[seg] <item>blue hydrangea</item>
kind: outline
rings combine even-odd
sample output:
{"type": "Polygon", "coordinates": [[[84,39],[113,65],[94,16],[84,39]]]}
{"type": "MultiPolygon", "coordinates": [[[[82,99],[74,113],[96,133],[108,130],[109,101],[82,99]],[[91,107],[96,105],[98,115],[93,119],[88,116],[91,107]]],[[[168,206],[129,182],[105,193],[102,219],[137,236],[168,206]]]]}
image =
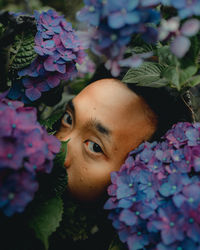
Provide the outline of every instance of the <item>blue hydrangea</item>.
{"type": "Polygon", "coordinates": [[[0,209],[3,210],[4,214],[7,216],[11,216],[16,213],[20,213],[24,211],[25,207],[33,200],[35,193],[38,189],[38,183],[34,175],[27,171],[21,170],[23,171],[10,171],[7,169],[1,169],[0,172],[0,209]]]}
{"type": "Polygon", "coordinates": [[[178,13],[179,15],[182,19],[188,17],[195,15],[198,16],[200,15],[200,1],[198,0],[176,0],[171,2],[171,5],[178,10],[178,13]]]}
{"type": "Polygon", "coordinates": [[[121,0],[117,1],[111,0],[103,1],[105,0],[98,0],[94,1],[84,1],[85,5],[77,14],[77,19],[81,22],[85,22],[87,35],[82,32],[80,35],[80,39],[86,41],[86,36],[88,40],[87,45],[96,55],[107,57],[105,65],[108,70],[110,70],[113,76],[118,76],[120,73],[120,68],[125,66],[132,67],[140,65],[145,57],[151,56],[151,54],[142,55],[134,54],[128,60],[124,58],[125,49],[134,34],[141,33],[146,41],[150,43],[156,43],[158,36],[157,29],[150,27],[150,24],[158,24],[160,20],[160,13],[151,6],[142,6],[141,1],[139,0],[134,1],[130,0],[121,0]]]}
{"type": "Polygon", "coordinates": [[[200,222],[199,218],[200,206],[200,179],[199,175],[200,151],[200,142],[199,138],[200,132],[200,123],[195,123],[181,122],[174,125],[163,137],[161,142],[155,142],[151,143],[147,142],[142,143],[138,148],[130,152],[126,160],[119,170],[111,173],[111,184],[108,188],[108,194],[110,197],[104,205],[105,210],[110,210],[109,217],[112,221],[112,224],[118,233],[120,240],[125,243],[128,249],[140,249],[146,247],[152,249],[191,249],[189,248],[180,248],[184,246],[194,246],[194,249],[200,249],[200,222]]]}

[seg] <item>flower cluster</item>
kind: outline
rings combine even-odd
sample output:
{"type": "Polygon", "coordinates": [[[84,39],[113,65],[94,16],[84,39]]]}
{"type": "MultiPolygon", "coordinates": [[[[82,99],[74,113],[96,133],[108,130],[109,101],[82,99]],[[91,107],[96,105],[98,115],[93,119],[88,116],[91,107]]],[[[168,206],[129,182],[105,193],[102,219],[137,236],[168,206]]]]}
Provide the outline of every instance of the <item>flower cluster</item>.
{"type": "Polygon", "coordinates": [[[178,10],[178,14],[182,19],[195,15],[195,16],[199,16],[200,14],[200,1],[198,0],[190,0],[192,1],[185,0],[181,0],[173,1],[171,0],[171,5],[178,10]]]}
{"type": "Polygon", "coordinates": [[[200,0],[194,0],[190,1],[184,0],[177,1],[167,0],[138,0],[134,1],[130,0],[121,0],[117,1],[111,0],[84,0],[85,7],[77,13],[77,18],[81,23],[85,22],[88,26],[86,32],[80,32],[80,39],[84,41],[86,48],[90,47],[93,52],[99,56],[102,56],[106,58],[105,67],[109,70],[113,76],[119,76],[121,67],[135,67],[140,66],[144,59],[152,56],[152,53],[132,53],[132,56],[125,58],[126,48],[133,39],[134,34],[141,34],[145,42],[150,43],[155,43],[160,40],[161,42],[165,39],[173,38],[171,45],[171,50],[178,58],[182,58],[189,49],[191,44],[190,37],[196,35],[200,28],[198,19],[193,18],[189,19],[180,27],[180,23],[183,19],[200,15],[200,0]],[[157,5],[172,7],[178,15],[166,20],[162,17],[162,12],[158,11],[157,5]]]}
{"type": "Polygon", "coordinates": [[[126,243],[129,249],[133,250],[146,248],[162,250],[169,249],[200,249],[200,198],[199,194],[200,190],[200,179],[199,175],[200,167],[200,123],[193,123],[181,122],[174,125],[165,135],[159,143],[155,142],[151,143],[146,142],[142,144],[135,150],[131,152],[119,171],[111,173],[111,179],[112,183],[108,188],[108,193],[110,197],[105,204],[104,208],[110,210],[109,217],[112,221],[113,226],[118,232],[120,240],[126,243]]]}
{"type": "Polygon", "coordinates": [[[45,129],[37,122],[36,109],[31,107],[24,107],[22,102],[18,101],[11,101],[5,98],[1,98],[0,103],[0,183],[0,207],[6,216],[10,216],[17,212],[23,212],[28,203],[34,198],[34,195],[38,188],[38,182],[36,177],[39,172],[44,173],[50,173],[53,166],[53,161],[55,154],[59,152],[60,148],[60,143],[53,135],[49,135],[45,129]]]}
{"type": "Polygon", "coordinates": [[[180,21],[181,21],[179,17],[173,17],[168,20],[162,19],[161,24],[159,28],[159,40],[162,41],[170,38],[174,38],[173,39],[170,45],[170,48],[173,54],[175,54],[178,58],[182,58],[188,51],[191,45],[191,42],[189,38],[195,35],[199,32],[200,28],[200,22],[199,20],[194,18],[188,19],[180,26],[180,21]]]}
{"type": "Polygon", "coordinates": [[[49,11],[40,13],[35,11],[35,16],[37,27],[37,32],[35,38],[35,51],[38,55],[34,61],[26,68],[18,72],[19,77],[23,77],[22,82],[13,85],[9,94],[9,98],[17,99],[20,97],[24,98],[24,94],[29,100],[34,101],[41,97],[42,92],[45,92],[59,85],[61,80],[65,80],[66,81],[71,79],[75,76],[77,71],[76,67],[76,63],[81,64],[83,61],[85,54],[78,38],[70,23],[65,20],[63,16],[59,16],[56,11],[48,10],[49,11]]]}
{"type": "Polygon", "coordinates": [[[86,22],[89,26],[89,32],[87,31],[84,35],[82,32],[80,39],[87,40],[90,42],[86,43],[92,50],[92,51],[98,55],[103,55],[110,60],[106,64],[106,66],[111,72],[113,76],[117,76],[120,72],[120,66],[136,66],[142,62],[141,58],[148,56],[146,55],[134,55],[128,59],[123,59],[126,46],[131,40],[132,35],[136,33],[142,33],[145,40],[151,43],[157,41],[157,31],[150,24],[157,24],[160,19],[160,13],[148,5],[145,5],[145,1],[138,0],[134,1],[130,0],[122,0],[116,1],[110,0],[106,1],[102,0],[84,0],[85,7],[77,13],[77,19],[81,22],[86,22]]]}

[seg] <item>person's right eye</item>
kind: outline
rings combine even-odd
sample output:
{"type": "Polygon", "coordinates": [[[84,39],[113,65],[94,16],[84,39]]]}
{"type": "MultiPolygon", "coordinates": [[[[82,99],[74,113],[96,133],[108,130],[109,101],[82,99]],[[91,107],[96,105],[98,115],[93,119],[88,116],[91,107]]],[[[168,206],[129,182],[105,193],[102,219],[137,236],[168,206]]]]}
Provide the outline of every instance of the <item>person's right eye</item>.
{"type": "Polygon", "coordinates": [[[62,124],[65,126],[71,126],[73,121],[72,118],[73,117],[69,114],[70,113],[66,111],[62,119],[62,124]]]}

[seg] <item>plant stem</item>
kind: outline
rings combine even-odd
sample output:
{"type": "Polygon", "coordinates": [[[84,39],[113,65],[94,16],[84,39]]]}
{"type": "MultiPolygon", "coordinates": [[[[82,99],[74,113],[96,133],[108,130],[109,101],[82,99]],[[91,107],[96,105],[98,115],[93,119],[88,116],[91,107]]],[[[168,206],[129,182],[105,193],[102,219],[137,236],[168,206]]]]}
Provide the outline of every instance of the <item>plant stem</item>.
{"type": "Polygon", "coordinates": [[[181,97],[183,101],[188,108],[191,112],[193,122],[196,122],[196,120],[194,111],[192,107],[192,103],[190,93],[190,91],[188,90],[182,94],[181,97]]]}

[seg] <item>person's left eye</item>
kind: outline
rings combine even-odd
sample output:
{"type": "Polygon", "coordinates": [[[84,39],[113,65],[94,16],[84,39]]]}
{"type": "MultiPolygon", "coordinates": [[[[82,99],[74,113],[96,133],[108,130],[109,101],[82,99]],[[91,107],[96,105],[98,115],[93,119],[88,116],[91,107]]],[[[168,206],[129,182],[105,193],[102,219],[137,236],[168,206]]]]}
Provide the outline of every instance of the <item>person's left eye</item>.
{"type": "Polygon", "coordinates": [[[92,141],[88,140],[86,141],[85,142],[85,143],[89,150],[93,153],[99,153],[97,154],[102,153],[103,153],[103,151],[101,147],[96,143],[92,141]]]}

